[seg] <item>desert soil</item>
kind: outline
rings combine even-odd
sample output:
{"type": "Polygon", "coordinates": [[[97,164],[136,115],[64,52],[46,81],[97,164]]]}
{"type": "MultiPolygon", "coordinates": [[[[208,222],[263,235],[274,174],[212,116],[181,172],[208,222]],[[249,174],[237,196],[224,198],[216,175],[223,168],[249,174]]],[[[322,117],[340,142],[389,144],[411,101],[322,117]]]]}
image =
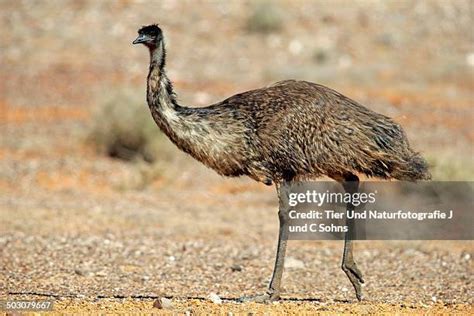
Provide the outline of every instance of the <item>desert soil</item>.
{"type": "Polygon", "coordinates": [[[89,312],[264,313],[366,313],[473,314],[473,241],[356,242],[355,257],[366,278],[365,301],[357,303],[350,284],[340,267],[342,241],[290,241],[287,253],[291,263],[284,272],[282,300],[273,304],[237,303],[237,297],[263,293],[271,275],[277,232],[277,202],[274,190],[246,179],[223,179],[165,143],[174,160],[150,166],[144,163],[125,162],[99,154],[85,139],[103,95],[128,87],[144,93],[148,59],[145,49],[130,47],[138,25],[158,20],[169,35],[169,72],[184,104],[205,105],[237,92],[287,78],[300,78],[327,84],[403,124],[414,147],[449,167],[436,169],[436,175],[472,180],[472,102],[473,98],[472,1],[435,1],[418,3],[414,9],[410,2],[300,2],[282,2],[283,24],[280,32],[269,34],[251,34],[244,28],[252,2],[202,2],[198,7],[183,1],[165,1],[148,4],[131,1],[42,1],[0,1],[0,217],[0,299],[55,299],[55,312],[89,312]],[[159,297],[171,298],[171,307],[161,310],[152,305],[159,297]],[[207,298],[213,292],[222,298],[223,304],[215,304],[207,298]],[[314,56],[328,56],[324,62],[314,56]],[[176,22],[176,11],[183,17],[176,22]]]}

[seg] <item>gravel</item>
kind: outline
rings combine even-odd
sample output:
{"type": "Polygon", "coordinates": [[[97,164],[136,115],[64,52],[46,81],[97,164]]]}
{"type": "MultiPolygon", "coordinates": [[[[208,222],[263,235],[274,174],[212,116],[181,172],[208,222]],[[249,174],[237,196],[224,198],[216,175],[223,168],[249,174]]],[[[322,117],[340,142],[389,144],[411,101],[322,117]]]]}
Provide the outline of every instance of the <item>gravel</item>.
{"type": "Polygon", "coordinates": [[[309,1],[303,5],[283,4],[288,21],[281,33],[263,37],[242,33],[248,4],[229,1],[227,5],[204,2],[194,7],[185,2],[165,1],[151,4],[155,9],[138,3],[98,6],[93,2],[67,2],[61,7],[49,2],[2,2],[4,17],[1,21],[8,45],[2,58],[0,120],[0,299],[55,299],[55,310],[68,313],[125,313],[136,312],[193,314],[198,313],[258,313],[299,314],[303,313],[424,314],[473,314],[473,242],[440,241],[414,242],[356,242],[354,255],[365,277],[364,302],[356,302],[350,283],[340,268],[342,241],[289,241],[281,301],[270,304],[238,303],[238,297],[264,293],[272,272],[278,224],[275,190],[244,179],[223,179],[175,149],[173,163],[159,166],[160,174],[142,187],[144,168],[98,155],[82,141],[97,104],[94,93],[113,93],[124,85],[143,90],[147,63],[145,51],[130,48],[129,40],[145,16],[156,21],[156,12],[165,12],[160,18],[170,38],[170,72],[185,104],[214,102],[233,93],[291,77],[317,81],[333,87],[402,123],[416,148],[434,155],[449,153],[456,158],[448,161],[447,175],[471,176],[469,165],[461,159],[472,144],[472,89],[469,85],[472,49],[465,41],[472,28],[467,1],[410,4],[361,2],[357,7],[309,1]],[[52,18],[63,8],[79,13],[76,20],[52,18]],[[328,59],[321,65],[312,60],[322,47],[328,59]],[[84,21],[97,31],[84,37],[84,21]],[[11,27],[17,19],[36,27],[11,27]],[[196,37],[211,41],[196,48],[196,37]],[[172,12],[180,11],[186,17],[177,21],[172,12]],[[313,22],[317,32],[307,32],[313,22]]]}

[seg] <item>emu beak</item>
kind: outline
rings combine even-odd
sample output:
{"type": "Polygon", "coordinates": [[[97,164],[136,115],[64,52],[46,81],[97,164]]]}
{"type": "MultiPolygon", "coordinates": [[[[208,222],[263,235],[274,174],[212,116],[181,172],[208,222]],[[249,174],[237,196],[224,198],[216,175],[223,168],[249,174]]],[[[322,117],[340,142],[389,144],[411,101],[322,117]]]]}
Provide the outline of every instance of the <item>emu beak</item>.
{"type": "Polygon", "coordinates": [[[149,39],[144,35],[140,35],[131,43],[133,44],[137,44],[146,42],[149,39]]]}

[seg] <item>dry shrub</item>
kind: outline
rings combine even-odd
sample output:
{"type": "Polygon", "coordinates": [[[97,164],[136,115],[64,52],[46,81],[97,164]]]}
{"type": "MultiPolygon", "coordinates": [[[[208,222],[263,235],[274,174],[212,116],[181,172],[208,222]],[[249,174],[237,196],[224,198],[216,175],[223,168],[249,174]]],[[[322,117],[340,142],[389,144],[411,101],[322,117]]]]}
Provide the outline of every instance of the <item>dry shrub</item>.
{"type": "Polygon", "coordinates": [[[165,137],[161,132],[154,122],[150,114],[143,92],[135,92],[125,89],[120,89],[119,92],[110,94],[103,100],[99,102],[99,108],[94,117],[92,128],[88,136],[88,140],[96,147],[98,151],[112,157],[129,161],[140,160],[152,163],[158,159],[168,159],[169,153],[167,149],[165,137]]]}
{"type": "Polygon", "coordinates": [[[282,28],[283,22],[282,13],[280,9],[275,2],[271,1],[264,1],[256,1],[252,8],[252,11],[247,21],[247,29],[252,32],[261,33],[269,33],[278,31],[282,28]]]}

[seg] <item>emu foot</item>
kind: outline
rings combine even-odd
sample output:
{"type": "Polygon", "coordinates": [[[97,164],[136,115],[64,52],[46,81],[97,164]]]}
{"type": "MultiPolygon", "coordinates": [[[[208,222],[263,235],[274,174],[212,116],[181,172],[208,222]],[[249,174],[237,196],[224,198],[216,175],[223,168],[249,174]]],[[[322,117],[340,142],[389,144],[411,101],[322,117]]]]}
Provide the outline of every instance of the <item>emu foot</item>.
{"type": "Polygon", "coordinates": [[[270,294],[268,293],[264,293],[266,294],[252,296],[242,297],[238,300],[243,303],[246,302],[266,303],[267,303],[278,300],[280,297],[281,296],[277,293],[270,294]]]}
{"type": "Polygon", "coordinates": [[[364,282],[361,271],[358,268],[355,263],[355,262],[350,263],[352,264],[344,264],[342,265],[342,269],[345,273],[349,279],[354,288],[357,299],[360,301],[363,299],[362,290],[362,285],[364,282]]]}

